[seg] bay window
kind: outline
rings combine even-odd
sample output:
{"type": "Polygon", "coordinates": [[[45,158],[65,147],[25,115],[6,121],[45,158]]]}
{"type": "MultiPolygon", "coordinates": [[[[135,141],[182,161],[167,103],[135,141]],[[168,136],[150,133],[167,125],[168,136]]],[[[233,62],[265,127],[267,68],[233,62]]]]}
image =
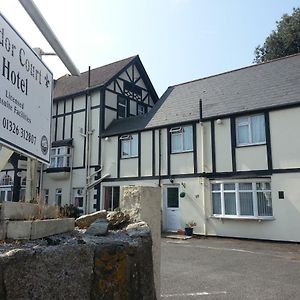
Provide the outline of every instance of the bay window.
{"type": "Polygon", "coordinates": [[[250,116],[240,117],[236,119],[236,128],[237,146],[253,145],[258,144],[263,144],[266,142],[265,125],[265,119],[263,114],[259,114],[261,115],[254,115],[250,116]]]}
{"type": "Polygon", "coordinates": [[[192,126],[185,126],[183,127],[177,127],[173,128],[170,130],[171,138],[171,153],[176,153],[192,151],[193,149],[193,130],[192,126]]]}
{"type": "Polygon", "coordinates": [[[51,149],[50,162],[50,168],[59,168],[70,167],[71,148],[66,146],[62,146],[64,147],[56,147],[51,149]]]}
{"type": "Polygon", "coordinates": [[[229,182],[216,182],[211,184],[212,192],[212,212],[214,216],[227,217],[225,216],[247,217],[260,218],[273,216],[270,181],[251,181],[229,182]]]}

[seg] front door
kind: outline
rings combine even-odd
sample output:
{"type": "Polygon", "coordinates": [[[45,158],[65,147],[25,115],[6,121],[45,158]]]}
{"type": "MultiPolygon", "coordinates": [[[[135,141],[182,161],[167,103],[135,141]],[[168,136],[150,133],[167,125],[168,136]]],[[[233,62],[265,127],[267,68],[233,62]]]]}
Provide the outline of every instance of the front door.
{"type": "Polygon", "coordinates": [[[12,201],[12,187],[10,186],[2,186],[4,187],[0,187],[0,203],[4,202],[5,201],[12,201]]]}
{"type": "Polygon", "coordinates": [[[165,190],[164,204],[165,212],[165,226],[164,226],[166,231],[177,231],[181,227],[180,221],[180,217],[179,196],[179,187],[171,186],[173,187],[166,187],[165,190]]]}

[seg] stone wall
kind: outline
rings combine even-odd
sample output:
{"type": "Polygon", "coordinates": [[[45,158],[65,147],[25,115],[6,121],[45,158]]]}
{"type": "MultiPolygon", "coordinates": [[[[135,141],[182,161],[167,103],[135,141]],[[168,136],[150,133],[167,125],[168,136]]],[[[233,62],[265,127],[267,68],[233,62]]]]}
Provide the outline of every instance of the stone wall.
{"type": "Polygon", "coordinates": [[[154,284],[152,256],[152,242],[149,228],[145,226],[139,227],[132,226],[126,231],[111,231],[107,236],[101,237],[86,235],[82,229],[71,233],[53,236],[42,240],[29,241],[21,243],[6,243],[0,245],[0,299],[52,299],[74,299],[133,300],[151,300],[156,299],[154,284]]]}

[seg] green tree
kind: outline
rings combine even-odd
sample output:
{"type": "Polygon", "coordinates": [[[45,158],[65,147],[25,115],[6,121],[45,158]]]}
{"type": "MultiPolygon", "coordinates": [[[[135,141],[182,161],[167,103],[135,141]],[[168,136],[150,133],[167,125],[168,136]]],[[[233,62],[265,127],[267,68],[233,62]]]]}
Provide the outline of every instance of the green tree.
{"type": "Polygon", "coordinates": [[[254,51],[255,57],[254,62],[257,63],[264,62],[269,60],[278,58],[297,53],[300,53],[300,8],[294,8],[291,15],[284,14],[281,18],[281,20],[276,22],[277,26],[276,30],[272,31],[272,32],[266,39],[263,46],[258,45],[254,51]]]}

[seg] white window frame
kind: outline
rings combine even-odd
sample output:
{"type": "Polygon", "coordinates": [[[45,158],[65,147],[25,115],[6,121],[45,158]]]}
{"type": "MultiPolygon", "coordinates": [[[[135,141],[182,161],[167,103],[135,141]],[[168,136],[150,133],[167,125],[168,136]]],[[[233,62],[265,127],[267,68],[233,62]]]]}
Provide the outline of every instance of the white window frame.
{"type": "Polygon", "coordinates": [[[51,148],[50,163],[50,164],[49,168],[55,168],[70,167],[71,163],[71,147],[66,146],[62,146],[60,147],[55,147],[51,148]],[[62,166],[59,166],[59,158],[63,158],[63,162],[62,166]],[[56,153],[52,154],[53,150],[56,153]],[[52,162],[54,159],[54,165],[52,162]],[[61,153],[58,153],[59,152],[61,153]]]}
{"type": "Polygon", "coordinates": [[[261,116],[264,118],[264,128],[262,129],[265,133],[265,118],[263,114],[255,114],[257,115],[244,116],[236,118],[236,142],[237,146],[244,146],[257,145],[261,145],[266,144],[266,133],[265,136],[265,140],[261,142],[253,142],[252,127],[251,125],[254,117],[261,116]],[[241,126],[247,126],[248,128],[248,142],[244,143],[240,142],[239,135],[239,127],[243,127],[241,126]],[[247,119],[247,121],[240,121],[243,119],[247,119]]]}
{"type": "Polygon", "coordinates": [[[270,183],[270,189],[262,190],[272,194],[271,184],[271,180],[267,179],[243,179],[237,180],[232,181],[232,180],[226,181],[228,180],[220,181],[211,181],[211,195],[212,213],[211,217],[229,219],[245,219],[268,220],[274,220],[273,202],[272,205],[272,215],[268,216],[262,216],[258,214],[258,200],[257,193],[262,191],[257,189],[256,186],[257,183],[270,183]],[[253,215],[241,215],[240,210],[240,203],[239,192],[240,194],[239,185],[241,183],[252,183],[252,190],[241,190],[241,192],[252,192],[253,210],[253,215]],[[225,205],[224,194],[228,192],[235,192],[236,215],[225,214],[225,205]],[[220,193],[221,197],[221,214],[213,214],[213,201],[212,201],[214,193],[220,193]],[[235,184],[235,190],[224,190],[224,184],[235,184]],[[220,190],[213,190],[212,187],[213,184],[220,184],[220,190]]]}
{"type": "Polygon", "coordinates": [[[171,152],[172,154],[176,153],[180,153],[189,152],[193,151],[194,147],[193,142],[193,127],[192,125],[188,125],[188,126],[179,127],[175,127],[170,129],[171,141],[171,152]],[[191,148],[187,148],[187,147],[184,142],[184,133],[186,128],[191,128],[192,132],[191,139],[192,139],[191,144],[191,148]],[[174,137],[175,136],[179,136],[180,138],[180,149],[176,150],[173,149],[173,145],[172,140],[174,137]]]}
{"type": "Polygon", "coordinates": [[[128,109],[127,105],[128,103],[128,99],[124,98],[125,97],[120,97],[118,100],[118,118],[126,118],[128,114],[128,110],[127,112],[128,109]],[[119,107],[124,107],[125,109],[125,116],[121,116],[120,113],[119,107]],[[125,104],[121,103],[121,100],[124,100],[125,102],[125,104]]]}
{"type": "Polygon", "coordinates": [[[60,206],[62,205],[62,188],[57,188],[55,191],[55,205],[60,206]],[[58,200],[60,196],[60,200],[59,202],[58,200]],[[59,203],[60,202],[60,205],[59,203]]]}
{"type": "Polygon", "coordinates": [[[138,136],[137,134],[133,134],[131,135],[124,135],[120,137],[121,147],[121,157],[122,159],[127,158],[137,158],[138,156],[138,147],[139,143],[138,136]],[[128,144],[129,149],[129,153],[124,155],[123,148],[126,142],[126,144],[128,144]],[[136,138],[136,145],[137,149],[134,149],[134,142],[136,138]]]}

